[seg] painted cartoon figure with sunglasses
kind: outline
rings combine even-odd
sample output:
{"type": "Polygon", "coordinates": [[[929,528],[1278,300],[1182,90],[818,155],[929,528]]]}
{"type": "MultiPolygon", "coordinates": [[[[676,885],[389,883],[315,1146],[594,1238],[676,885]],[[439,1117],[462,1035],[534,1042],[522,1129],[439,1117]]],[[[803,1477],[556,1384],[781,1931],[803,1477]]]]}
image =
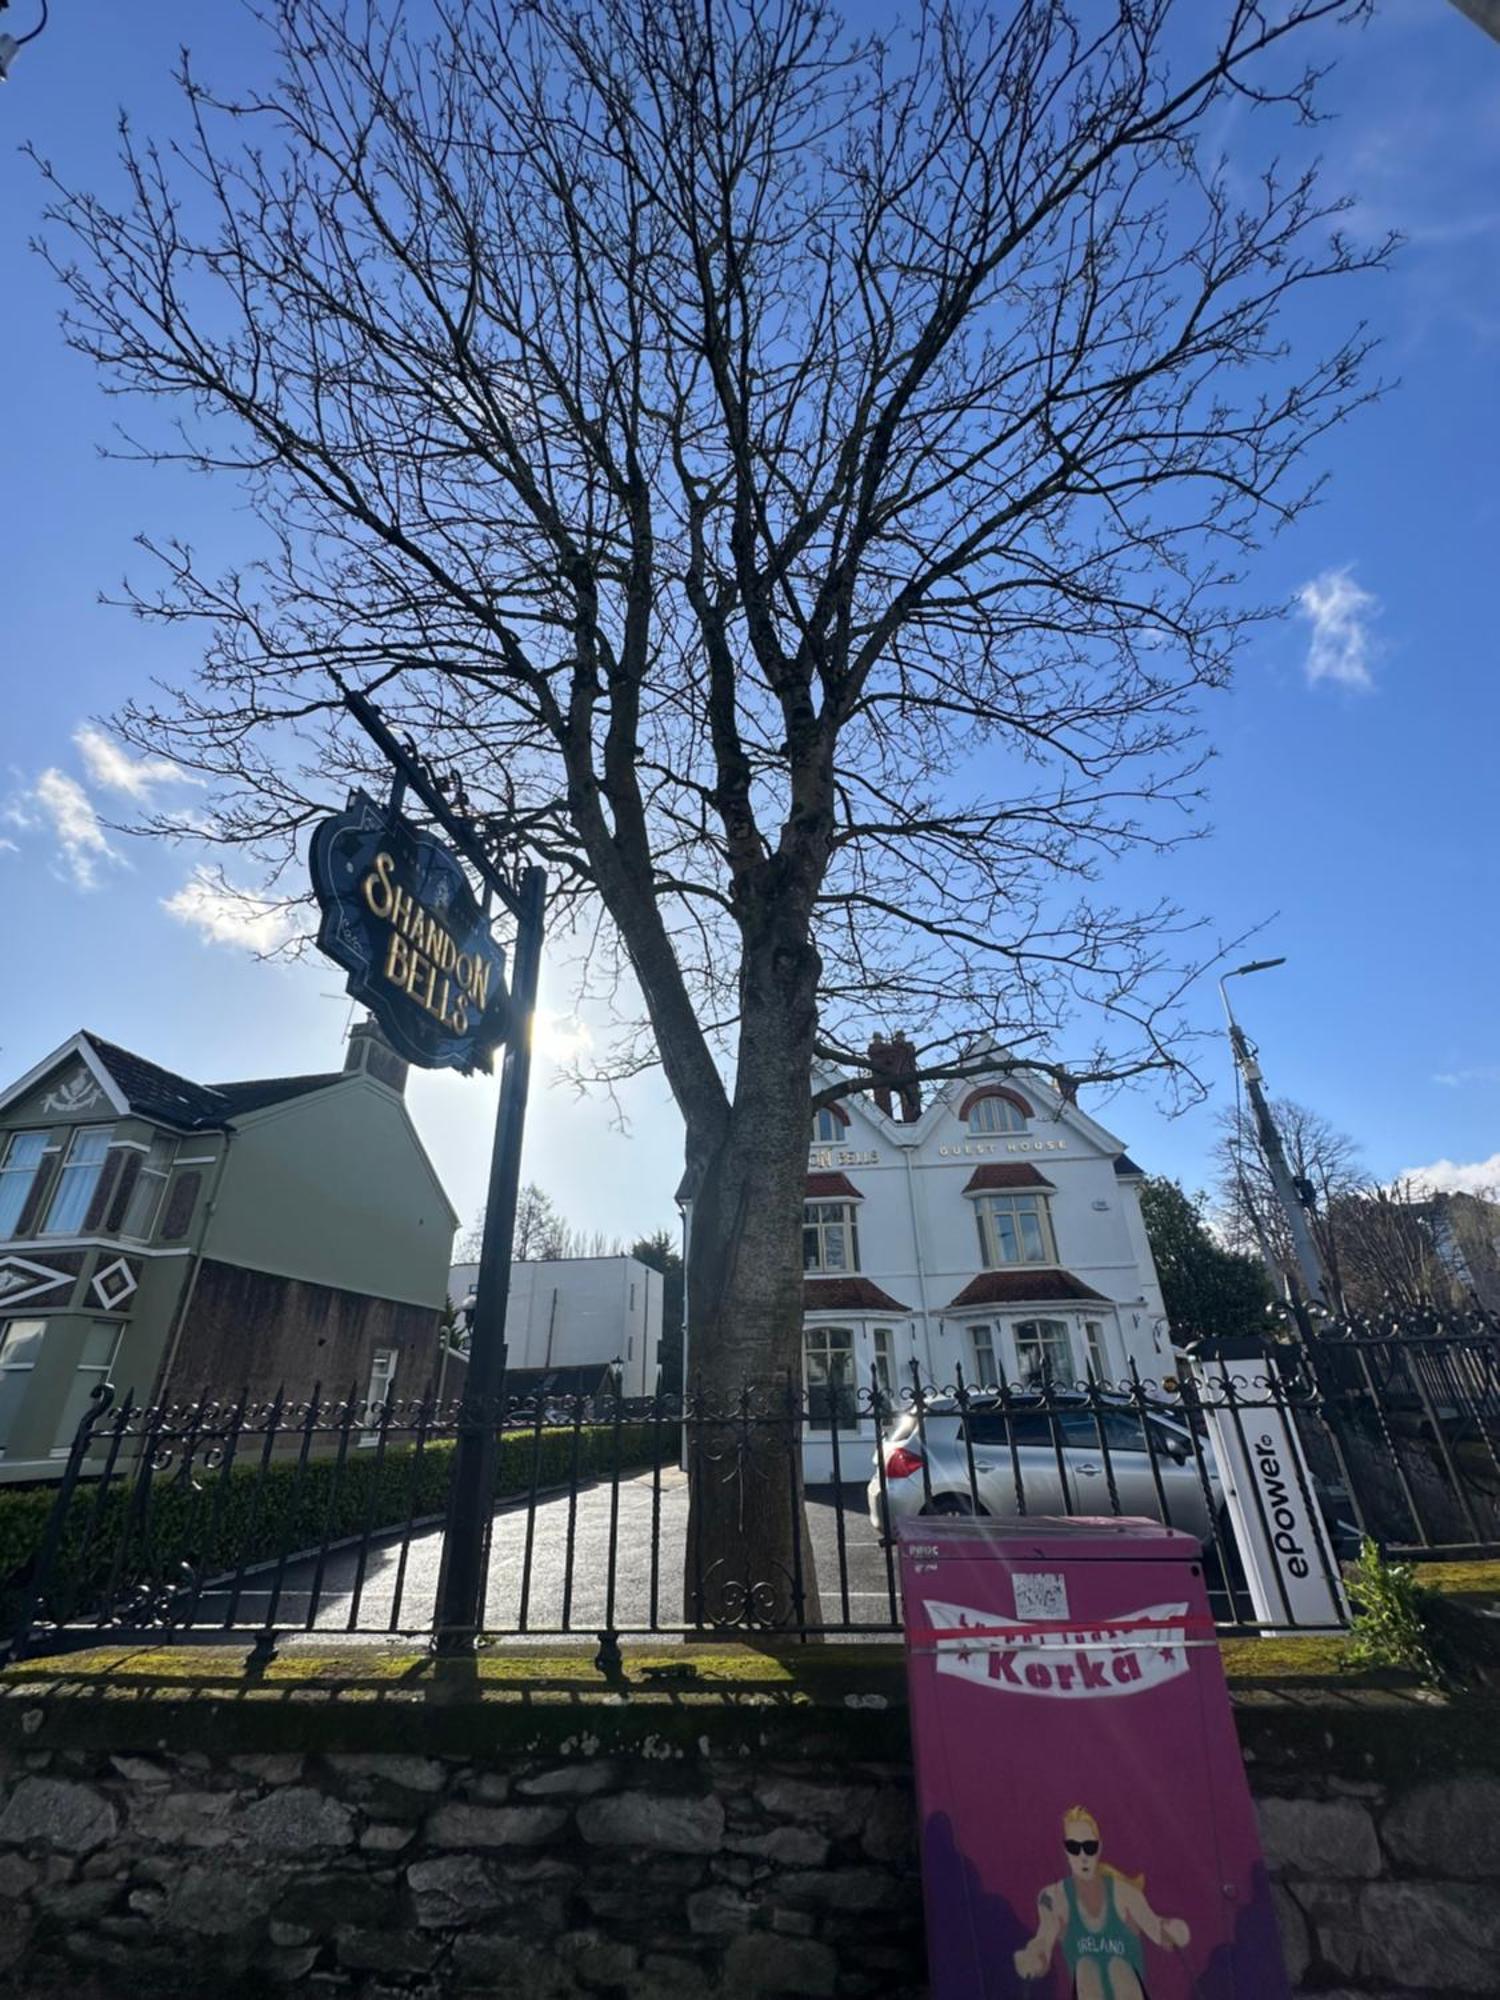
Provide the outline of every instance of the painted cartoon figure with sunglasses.
{"type": "Polygon", "coordinates": [[[1062,1831],[1069,1873],[1061,1880],[1043,1889],[1038,1899],[1038,1930],[1028,1944],[1014,1955],[1016,1972],[1025,1979],[1045,1978],[1059,1942],[1072,1978],[1074,2000],[1148,2000],[1144,1979],[1144,1940],[1167,1950],[1184,1950],[1190,1939],[1189,1927],[1179,1919],[1158,1917],[1143,1894],[1144,1877],[1129,1877],[1100,1859],[1101,1840],[1098,1822],[1086,1808],[1076,1805],[1063,1814],[1062,1831]]]}

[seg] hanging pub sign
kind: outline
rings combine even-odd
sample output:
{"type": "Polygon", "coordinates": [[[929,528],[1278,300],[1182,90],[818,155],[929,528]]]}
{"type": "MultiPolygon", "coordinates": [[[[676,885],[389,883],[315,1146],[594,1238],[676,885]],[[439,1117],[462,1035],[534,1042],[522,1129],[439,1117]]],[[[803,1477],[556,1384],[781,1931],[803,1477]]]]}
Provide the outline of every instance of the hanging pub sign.
{"type": "Polygon", "coordinates": [[[347,992],[368,1007],[398,1054],[421,1067],[490,1070],[494,1050],[507,1038],[510,1011],[503,952],[491,940],[489,925],[460,863],[444,845],[356,789],[344,811],[321,822],[312,838],[310,857],[313,888],[323,914],[317,940],[321,950],[348,972],[347,992]]]}

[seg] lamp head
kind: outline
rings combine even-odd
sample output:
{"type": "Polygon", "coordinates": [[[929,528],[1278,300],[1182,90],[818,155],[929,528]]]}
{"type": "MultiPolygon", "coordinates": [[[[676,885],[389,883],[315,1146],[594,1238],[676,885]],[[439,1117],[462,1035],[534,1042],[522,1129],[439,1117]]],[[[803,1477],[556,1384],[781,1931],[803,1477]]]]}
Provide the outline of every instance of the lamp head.
{"type": "Polygon", "coordinates": [[[1285,956],[1254,961],[1233,969],[1224,975],[1226,979],[1231,977],[1242,976],[1281,966],[1287,962],[1285,956]]]}

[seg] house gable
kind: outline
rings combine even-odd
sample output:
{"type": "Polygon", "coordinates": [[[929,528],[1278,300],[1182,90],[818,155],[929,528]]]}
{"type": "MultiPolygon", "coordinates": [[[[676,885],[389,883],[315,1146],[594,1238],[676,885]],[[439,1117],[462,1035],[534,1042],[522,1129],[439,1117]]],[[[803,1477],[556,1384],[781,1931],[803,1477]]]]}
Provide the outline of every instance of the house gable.
{"type": "Polygon", "coordinates": [[[455,1215],[399,1095],[363,1074],[351,1074],[326,1087],[236,1117],[205,1252],[222,1262],[379,1297],[440,1307],[445,1301],[455,1215]]]}
{"type": "Polygon", "coordinates": [[[105,1122],[128,1113],[130,1107],[125,1094],[83,1034],[79,1033],[0,1094],[0,1124],[7,1128],[105,1122]]]}

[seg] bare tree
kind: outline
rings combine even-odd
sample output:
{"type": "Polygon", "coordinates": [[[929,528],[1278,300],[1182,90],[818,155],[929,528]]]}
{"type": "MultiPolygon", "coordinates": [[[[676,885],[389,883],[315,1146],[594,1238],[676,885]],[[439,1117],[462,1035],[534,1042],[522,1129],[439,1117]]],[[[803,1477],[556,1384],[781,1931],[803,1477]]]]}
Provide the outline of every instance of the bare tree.
{"type": "MultiPolygon", "coordinates": [[[[553,911],[643,1003],[613,1052],[614,1073],[659,1060],[683,1116],[693,1211],[688,1313],[693,1365],[709,1395],[780,1394],[801,1375],[799,1225],[815,1060],[842,1062],[855,1089],[870,1028],[910,1028],[928,1074],[959,1075],[977,1032],[1072,1088],[1171,1066],[1183,948],[1171,900],[1134,910],[1094,883],[1127,850],[1169,850],[1198,792],[1197,696],[1222,685],[1253,610],[1234,587],[1245,555],[1307,498],[1303,452],[1365,395],[1361,330],[1315,355],[1284,332],[1284,309],[1322,282],[1380,261],[1345,242],[1313,174],[1275,164],[1285,129],[1310,117],[1332,27],[1367,12],[1356,0],[1096,0],[921,5],[889,36],[853,32],[819,0],[539,0],[442,5],[425,39],[394,0],[264,0],[281,55],[276,83],[237,101],[181,70],[190,128],[179,145],[124,141],[124,204],[52,183],[69,338],[120,387],[169,406],[178,423],[137,448],[242,482],[265,534],[260,559],[225,577],[205,572],[184,541],[150,544],[166,575],[136,608],[204,631],[202,677],[126,714],[126,734],[217,780],[215,833],[295,894],[301,838],[363,761],[336,708],[339,677],[364,685],[558,881],[553,911]],[[1233,115],[1236,161],[1216,150],[1233,115]]],[[[796,1480],[741,1478],[732,1458],[692,1490],[690,1543],[710,1616],[791,1616],[796,1480]]]]}
{"type": "MultiPolygon", "coordinates": [[[[537,1183],[526,1183],[518,1191],[512,1249],[515,1261],[551,1260],[578,1253],[571,1247],[577,1234],[544,1190],[537,1183]]],[[[478,1262],[482,1249],[486,1213],[482,1209],[459,1245],[459,1260],[478,1262]]]]}
{"type": "MultiPolygon", "coordinates": [[[[1284,1290],[1296,1282],[1296,1263],[1290,1233],[1247,1106],[1225,1108],[1219,1119],[1221,1135],[1215,1147],[1217,1174],[1215,1191],[1221,1225],[1231,1249],[1260,1254],[1284,1290]]],[[[1340,1245],[1332,1220],[1335,1204],[1372,1185],[1360,1162],[1360,1145],[1316,1111],[1288,1099],[1278,1099],[1271,1106],[1295,1178],[1307,1185],[1312,1232],[1335,1292],[1335,1304],[1342,1304],[1340,1245]]]]}
{"type": "Polygon", "coordinates": [[[1345,1305],[1352,1314],[1370,1315],[1432,1307],[1452,1312],[1500,1306],[1500,1207],[1492,1196],[1446,1193],[1407,1178],[1381,1187],[1364,1187],[1338,1197],[1330,1207],[1329,1226],[1337,1247],[1345,1305]]]}

